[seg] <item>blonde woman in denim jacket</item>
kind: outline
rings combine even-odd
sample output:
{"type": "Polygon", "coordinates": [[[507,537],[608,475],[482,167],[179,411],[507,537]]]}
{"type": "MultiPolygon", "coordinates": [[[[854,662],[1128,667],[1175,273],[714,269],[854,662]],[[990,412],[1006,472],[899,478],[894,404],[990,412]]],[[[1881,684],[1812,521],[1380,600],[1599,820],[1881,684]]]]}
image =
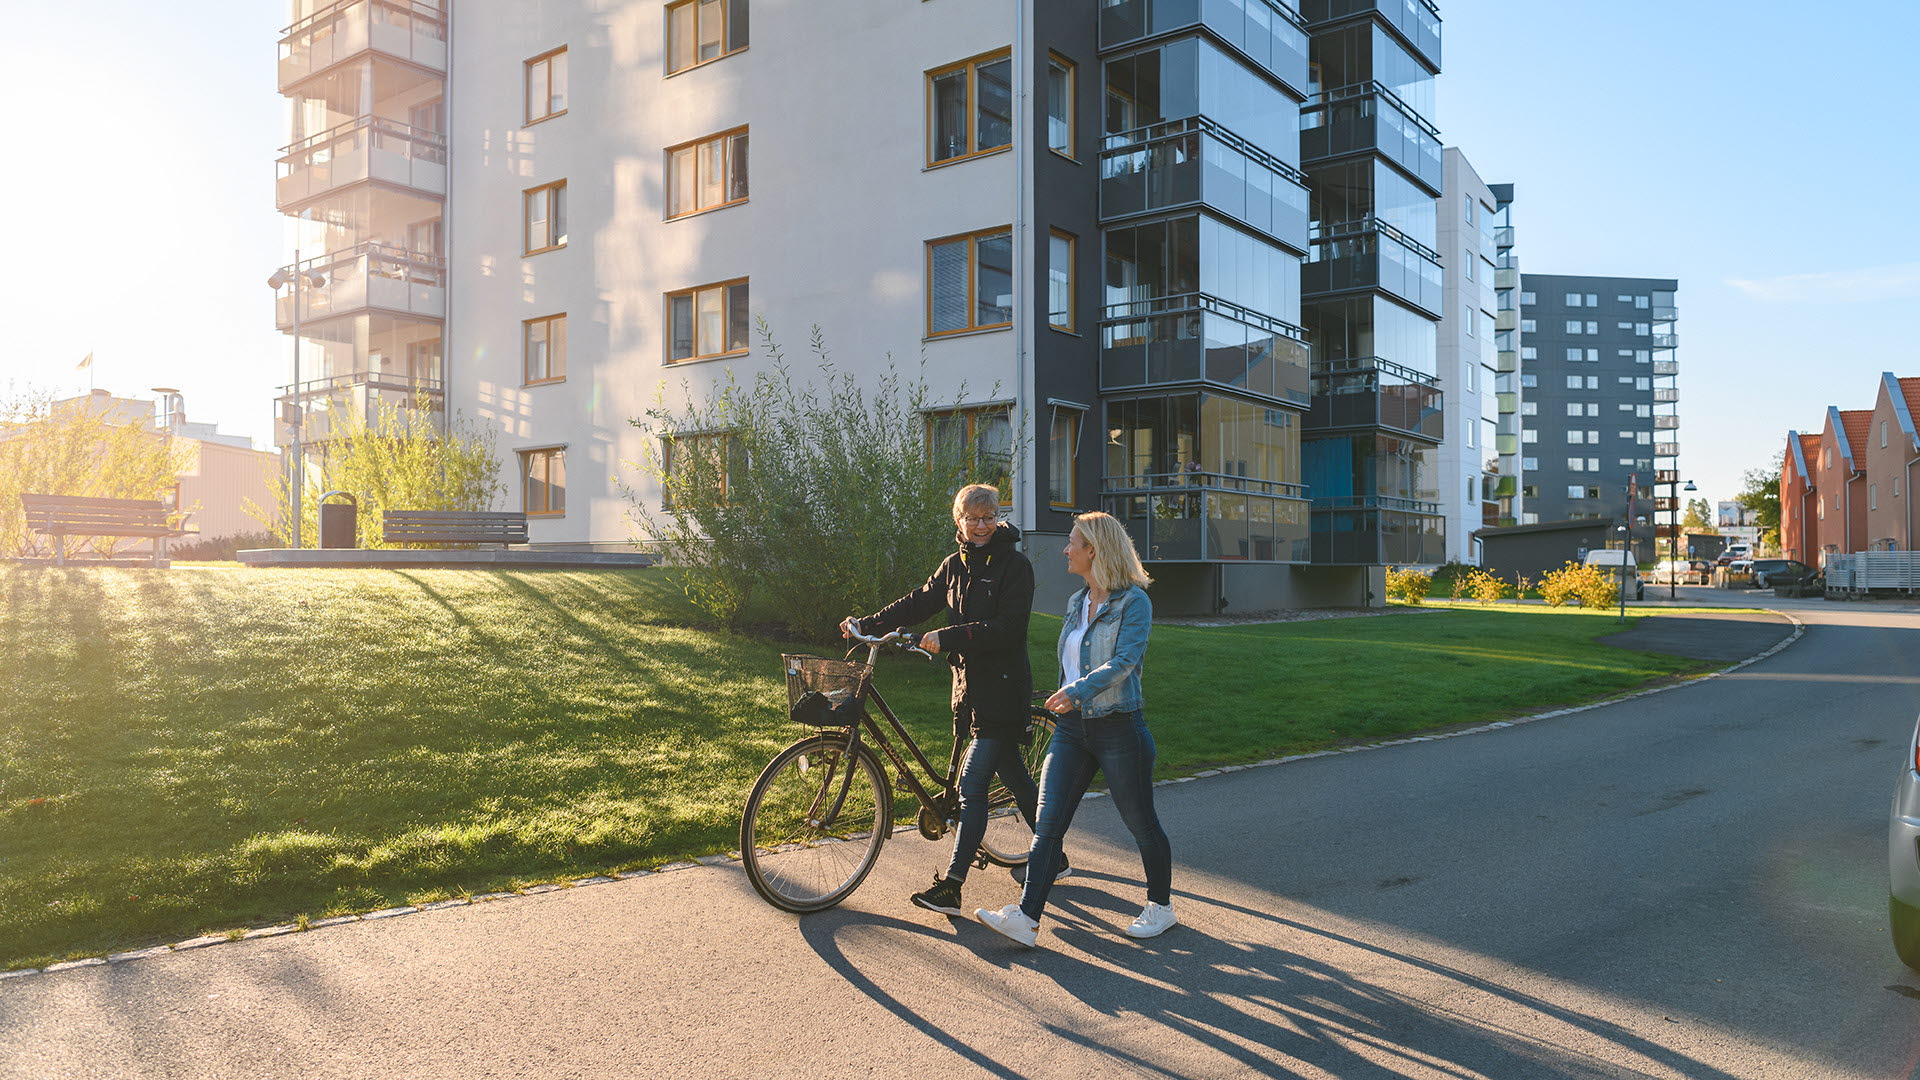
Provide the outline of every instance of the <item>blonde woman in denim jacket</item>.
{"type": "Polygon", "coordinates": [[[1156,937],[1177,923],[1170,903],[1171,847],[1153,806],[1154,741],[1143,720],[1140,674],[1153,617],[1145,588],[1151,582],[1122,524],[1103,512],[1078,515],[1065,550],[1069,569],[1087,582],[1070,600],[1057,649],[1063,680],[1045,706],[1057,715],[1057,727],[1042,771],[1038,813],[1021,900],[998,911],[977,909],[979,921],[1026,946],[1036,945],[1040,916],[1062,861],[1061,841],[1096,771],[1104,774],[1113,803],[1141,849],[1148,899],[1142,914],[1124,931],[1133,938],[1156,937]]]}

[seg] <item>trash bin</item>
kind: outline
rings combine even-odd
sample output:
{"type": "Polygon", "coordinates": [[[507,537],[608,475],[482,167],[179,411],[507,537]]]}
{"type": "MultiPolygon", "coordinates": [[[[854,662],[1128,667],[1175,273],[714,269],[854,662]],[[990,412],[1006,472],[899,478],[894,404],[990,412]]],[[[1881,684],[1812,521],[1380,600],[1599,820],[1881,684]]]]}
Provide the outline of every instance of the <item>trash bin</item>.
{"type": "Polygon", "coordinates": [[[321,549],[352,549],[357,547],[357,499],[347,491],[328,491],[321,496],[319,509],[320,545],[321,549]],[[345,499],[346,503],[328,503],[335,495],[345,499]]]}

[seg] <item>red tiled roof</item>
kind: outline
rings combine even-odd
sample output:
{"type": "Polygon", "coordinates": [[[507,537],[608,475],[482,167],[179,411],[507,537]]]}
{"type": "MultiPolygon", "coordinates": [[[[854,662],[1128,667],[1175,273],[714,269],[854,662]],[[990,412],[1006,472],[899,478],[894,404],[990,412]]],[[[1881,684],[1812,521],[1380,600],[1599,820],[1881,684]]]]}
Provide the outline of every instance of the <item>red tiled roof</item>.
{"type": "Polygon", "coordinates": [[[1853,462],[1856,469],[1864,468],[1868,437],[1872,419],[1872,409],[1865,410],[1842,410],[1840,414],[1847,444],[1853,456],[1853,462]]]}
{"type": "Polygon", "coordinates": [[[1898,382],[1903,395],[1910,419],[1916,424],[1920,426],[1920,378],[1899,378],[1898,382]]]}
{"type": "Polygon", "coordinates": [[[1808,474],[1801,477],[1804,483],[1811,483],[1814,471],[1819,468],[1821,440],[1822,436],[1818,434],[1798,434],[1802,463],[1808,474]]]}

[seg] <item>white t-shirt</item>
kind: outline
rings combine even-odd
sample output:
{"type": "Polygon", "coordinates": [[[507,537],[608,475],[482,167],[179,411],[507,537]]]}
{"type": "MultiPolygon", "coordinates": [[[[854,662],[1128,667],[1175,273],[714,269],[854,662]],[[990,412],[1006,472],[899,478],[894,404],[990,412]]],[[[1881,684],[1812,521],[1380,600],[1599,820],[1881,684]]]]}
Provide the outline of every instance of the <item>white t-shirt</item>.
{"type": "Polygon", "coordinates": [[[1063,665],[1063,686],[1077,682],[1084,674],[1080,668],[1080,656],[1082,642],[1092,618],[1096,606],[1093,602],[1089,591],[1081,621],[1075,629],[1068,634],[1065,643],[1063,665]]]}

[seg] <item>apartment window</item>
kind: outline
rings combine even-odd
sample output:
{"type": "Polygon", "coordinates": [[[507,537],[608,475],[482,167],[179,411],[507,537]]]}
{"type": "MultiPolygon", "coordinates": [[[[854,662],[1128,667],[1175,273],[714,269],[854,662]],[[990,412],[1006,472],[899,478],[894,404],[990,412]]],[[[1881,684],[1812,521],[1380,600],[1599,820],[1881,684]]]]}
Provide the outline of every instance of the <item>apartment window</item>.
{"type": "Polygon", "coordinates": [[[1616,324],[1617,330],[1631,332],[1634,325],[1631,321],[1619,322],[1616,324]]]}
{"type": "Polygon", "coordinates": [[[1897,498],[1900,496],[1900,478],[1896,476],[1892,478],[1892,487],[1891,496],[1897,498]]]}
{"type": "Polygon", "coordinates": [[[1583,485],[1569,485],[1567,488],[1567,498],[1571,500],[1577,500],[1584,499],[1586,490],[1583,485]]]}
{"type": "Polygon", "coordinates": [[[1536,320],[1528,319],[1523,319],[1521,323],[1521,330],[1523,334],[1528,334],[1536,332],[1536,320]]]}
{"type": "Polygon", "coordinates": [[[1634,304],[1637,309],[1647,309],[1649,306],[1649,297],[1643,295],[1634,297],[1634,304]]]}
{"type": "Polygon", "coordinates": [[[667,74],[673,74],[742,50],[748,46],[748,0],[680,0],[666,6],[667,34],[667,74]]]}
{"type": "Polygon", "coordinates": [[[1597,321],[1586,321],[1584,324],[1586,334],[1593,335],[1598,333],[1598,325],[1597,321]]]}
{"type": "Polygon", "coordinates": [[[1635,389],[1639,391],[1646,391],[1650,389],[1650,377],[1637,377],[1635,380],[1635,389]]]}
{"type": "Polygon", "coordinates": [[[729,432],[669,436],[662,439],[662,509],[669,511],[692,502],[700,502],[709,505],[725,505],[731,501],[733,481],[743,475],[746,465],[745,446],[729,432]]]}
{"type": "Polygon", "coordinates": [[[1596,348],[1585,350],[1585,360],[1588,362],[1597,363],[1599,359],[1598,352],[1600,351],[1596,348]]]}
{"type": "Polygon", "coordinates": [[[1584,389],[1597,390],[1599,387],[1599,377],[1590,375],[1585,377],[1584,389]]]}
{"type": "Polygon", "coordinates": [[[1049,326],[1071,332],[1075,327],[1075,316],[1073,300],[1073,271],[1077,239],[1070,234],[1055,230],[1049,233],[1048,279],[1049,287],[1049,326]]]}
{"type": "Polygon", "coordinates": [[[1537,360],[1537,348],[1533,346],[1522,346],[1521,351],[1521,360],[1537,360]]]}
{"type": "Polygon", "coordinates": [[[1881,448],[1885,448],[1888,444],[1887,435],[1887,421],[1881,421],[1879,425],[1879,443],[1881,448]]]}
{"type": "MultiPolygon", "coordinates": [[[[1573,335],[1577,335],[1582,333],[1582,320],[1567,320],[1565,325],[1566,333],[1573,335]]],[[[1578,360],[1578,349],[1569,351],[1575,354],[1570,358],[1578,360]]]]}
{"type": "Polygon", "coordinates": [[[748,131],[743,128],[667,149],[667,218],[673,218],[745,202],[748,197],[748,131]]]}
{"type": "Polygon", "coordinates": [[[1869,491],[1869,509],[1877,509],[1877,484],[1870,484],[1869,491]]]}
{"type": "Polygon", "coordinates": [[[1585,410],[1585,415],[1589,417],[1597,417],[1599,414],[1599,407],[1598,403],[1587,403],[1585,410]]]}
{"type": "Polygon", "coordinates": [[[1075,90],[1075,65],[1056,54],[1050,54],[1048,72],[1047,118],[1048,146],[1054,151],[1070,158],[1074,157],[1075,134],[1073,121],[1075,90]]]}
{"type": "Polygon", "coordinates": [[[1048,442],[1048,489],[1050,506],[1057,508],[1074,508],[1077,503],[1077,453],[1083,413],[1079,410],[1055,405],[1053,409],[1048,442]]]}
{"type": "Polygon", "coordinates": [[[1007,49],[928,72],[928,166],[963,158],[1010,146],[1012,137],[1011,51],[1007,49]]]}
{"type": "Polygon", "coordinates": [[[668,362],[698,360],[747,352],[750,323],[748,280],[710,284],[670,294],[666,297],[668,312],[669,338],[668,362]]]}
{"type": "Polygon", "coordinates": [[[1585,471],[1585,459],[1580,457],[1570,457],[1566,459],[1566,467],[1569,472],[1580,472],[1585,471]]]}
{"type": "Polygon", "coordinates": [[[1571,402],[1566,405],[1567,415],[1573,417],[1577,417],[1582,416],[1584,411],[1581,403],[1575,402],[1571,402]]]}
{"type": "Polygon", "coordinates": [[[1651,416],[1651,406],[1647,404],[1639,404],[1634,406],[1635,416],[1641,418],[1647,418],[1651,416]]]}
{"type": "Polygon", "coordinates": [[[1465,441],[1467,448],[1472,449],[1477,448],[1476,435],[1476,430],[1479,425],[1470,423],[1466,425],[1465,436],[1465,441]]]}
{"type": "Polygon", "coordinates": [[[1582,294],[1578,293],[1565,293],[1565,304],[1569,307],[1580,307],[1582,304],[1582,294]]]}
{"type": "Polygon", "coordinates": [[[1640,323],[1634,324],[1634,333],[1639,336],[1646,336],[1650,335],[1650,324],[1640,323]]]}
{"type": "Polygon", "coordinates": [[[567,69],[568,55],[565,46],[525,61],[525,111],[526,123],[530,124],[562,114],[567,110],[567,69]]]}
{"type": "Polygon", "coordinates": [[[1568,348],[1566,351],[1566,360],[1569,362],[1579,362],[1582,358],[1582,350],[1579,348],[1568,348]]]}
{"type": "MultiPolygon", "coordinates": [[[[1597,445],[1600,441],[1600,432],[1595,430],[1588,430],[1586,433],[1586,442],[1590,445],[1597,445]]],[[[1598,469],[1597,460],[1596,458],[1593,468],[1598,469]]]]}
{"type": "Polygon", "coordinates": [[[1637,433],[1630,430],[1622,430],[1618,432],[1618,438],[1626,440],[1631,440],[1635,439],[1637,433]]]}
{"type": "Polygon", "coordinates": [[[523,510],[528,515],[560,516],[565,512],[565,447],[545,447],[518,451],[521,467],[523,510]]]}
{"type": "Polygon", "coordinates": [[[1521,414],[1529,416],[1537,414],[1538,406],[1537,402],[1528,401],[1521,403],[1521,414]]]}
{"type": "Polygon", "coordinates": [[[1631,359],[1634,350],[1626,349],[1618,349],[1617,354],[1618,358],[1624,360],[1631,359]]]}
{"type": "Polygon", "coordinates": [[[566,373],[567,329],[566,314],[561,314],[527,320],[523,324],[524,383],[531,385],[564,380],[566,373]]]}
{"type": "Polygon", "coordinates": [[[1524,306],[1530,306],[1535,305],[1537,301],[1535,293],[1530,291],[1522,291],[1520,295],[1520,303],[1524,306]]]}
{"type": "Polygon", "coordinates": [[[1003,227],[977,233],[927,242],[928,308],[928,336],[1010,326],[1012,321],[1012,250],[1010,229],[1003,227]]]}
{"type": "Polygon", "coordinates": [[[1538,442],[1538,431],[1535,429],[1525,429],[1522,433],[1522,443],[1527,444],[1534,444],[1538,442]]]}
{"type": "Polygon", "coordinates": [[[1521,374],[1521,388],[1534,388],[1538,386],[1537,375],[1531,374],[1521,374]]]}
{"type": "Polygon", "coordinates": [[[974,474],[1001,490],[1001,506],[1010,506],[1012,498],[1011,468],[1013,455],[1013,441],[1010,408],[1001,406],[958,409],[930,413],[927,418],[927,432],[930,450],[937,448],[948,454],[963,454],[972,462],[974,474]]]}
{"type": "Polygon", "coordinates": [[[1636,459],[1630,458],[1621,458],[1617,459],[1619,466],[1631,468],[1637,464],[1636,459]]]}
{"type": "Polygon", "coordinates": [[[528,256],[564,246],[567,242],[566,217],[566,181],[562,180],[526,190],[523,194],[525,219],[524,236],[524,251],[528,256]]]}
{"type": "Polygon", "coordinates": [[[1641,431],[1635,433],[1636,442],[1641,445],[1650,445],[1652,441],[1652,432],[1641,431]]]}
{"type": "MultiPolygon", "coordinates": [[[[1536,471],[1538,468],[1538,459],[1533,457],[1522,457],[1522,471],[1536,471]]],[[[1536,493],[1530,485],[1525,493],[1531,495],[1536,493]]]]}
{"type": "Polygon", "coordinates": [[[1597,307],[1597,294],[1585,294],[1585,302],[1587,307],[1597,307]]]}
{"type": "Polygon", "coordinates": [[[1619,303],[1626,304],[1631,303],[1632,299],[1630,295],[1623,294],[1617,295],[1616,300],[1619,303]]]}
{"type": "Polygon", "coordinates": [[[1650,350],[1635,350],[1634,357],[1636,363],[1650,363],[1650,350]]]}
{"type": "Polygon", "coordinates": [[[1572,445],[1583,445],[1585,442],[1585,433],[1581,430],[1569,430],[1565,434],[1567,444],[1572,445]]]}
{"type": "Polygon", "coordinates": [[[1816,507],[1818,516],[1820,520],[1824,520],[1825,516],[1825,501],[1816,499],[1816,507]]]}
{"type": "Polygon", "coordinates": [[[1578,390],[1583,388],[1583,377],[1578,375],[1570,375],[1566,377],[1566,385],[1567,389],[1578,390]]]}
{"type": "Polygon", "coordinates": [[[1463,248],[1462,261],[1463,275],[1465,280],[1470,282],[1474,280],[1474,264],[1476,260],[1476,255],[1471,249],[1463,248]]]}

